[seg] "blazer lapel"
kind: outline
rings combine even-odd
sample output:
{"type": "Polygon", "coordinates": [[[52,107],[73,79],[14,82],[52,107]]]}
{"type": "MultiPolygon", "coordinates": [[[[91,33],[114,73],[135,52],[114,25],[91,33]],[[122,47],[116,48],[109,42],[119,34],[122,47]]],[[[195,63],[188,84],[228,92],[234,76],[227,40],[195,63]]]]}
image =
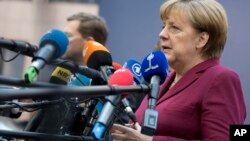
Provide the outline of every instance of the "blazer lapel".
{"type": "Polygon", "coordinates": [[[165,83],[161,86],[160,95],[159,100],[158,98],[157,104],[158,104],[175,95],[179,93],[183,90],[189,86],[199,78],[201,73],[203,72],[208,68],[216,65],[220,62],[219,61],[218,59],[210,59],[204,62],[199,64],[190,70],[170,89],[169,88],[171,84],[175,77],[175,73],[172,73],[169,77],[169,79],[167,79],[166,83],[165,83]]]}
{"type": "MultiPolygon", "coordinates": [[[[186,76],[180,79],[182,80],[180,80],[170,89],[166,91],[166,88],[165,91],[163,89],[162,93],[159,94],[161,95],[163,96],[159,99],[158,98],[157,104],[162,103],[160,102],[164,101],[169,98],[177,94],[190,85],[199,77],[194,73],[193,73],[189,75],[184,75],[186,76]]],[[[172,81],[168,83],[171,83],[167,85],[167,88],[169,88],[171,84],[172,81]]]]}

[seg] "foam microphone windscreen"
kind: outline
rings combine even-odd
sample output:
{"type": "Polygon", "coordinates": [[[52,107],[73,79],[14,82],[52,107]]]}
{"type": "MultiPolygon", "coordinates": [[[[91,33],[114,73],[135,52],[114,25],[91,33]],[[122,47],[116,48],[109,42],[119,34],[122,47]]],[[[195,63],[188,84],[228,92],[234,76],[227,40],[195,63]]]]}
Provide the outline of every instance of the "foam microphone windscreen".
{"type": "MultiPolygon", "coordinates": [[[[133,85],[133,74],[130,72],[131,71],[125,68],[121,68],[123,69],[119,69],[114,72],[111,76],[108,82],[108,85],[115,85],[124,86],[133,85]]],[[[122,96],[122,100],[125,96],[126,98],[126,94],[123,94],[122,96]]]]}
{"type": "Polygon", "coordinates": [[[66,51],[68,47],[69,41],[67,36],[66,33],[60,30],[56,29],[51,29],[53,30],[50,30],[43,35],[40,41],[39,46],[40,48],[45,46],[47,44],[52,44],[56,49],[56,50],[52,58],[54,59],[58,58],[63,55],[66,51]]]}
{"type": "Polygon", "coordinates": [[[66,85],[70,78],[72,73],[71,74],[70,70],[60,67],[56,67],[56,68],[53,72],[49,81],[51,83],[57,84],[66,85]]]}
{"type": "Polygon", "coordinates": [[[147,81],[149,83],[152,76],[156,75],[160,77],[161,79],[160,84],[162,84],[165,80],[167,76],[168,70],[168,61],[163,52],[161,51],[154,51],[145,57],[142,63],[142,67],[141,69],[142,75],[145,81],[147,81]]]}
{"type": "Polygon", "coordinates": [[[122,68],[122,64],[121,66],[120,64],[116,62],[112,62],[112,66],[113,66],[115,70],[121,69],[122,68]]]}
{"type": "Polygon", "coordinates": [[[111,66],[112,66],[112,58],[110,52],[101,44],[95,41],[87,41],[84,46],[83,49],[83,64],[89,67],[94,69],[99,70],[100,66],[106,66],[104,65],[111,66]]]}
{"type": "Polygon", "coordinates": [[[136,84],[140,84],[142,79],[141,66],[141,64],[137,61],[133,59],[129,59],[124,63],[123,68],[127,68],[128,69],[132,72],[134,77],[134,82],[135,80],[136,84]]]}
{"type": "Polygon", "coordinates": [[[63,55],[66,52],[69,42],[67,35],[64,32],[57,29],[52,29],[44,34],[40,41],[39,48],[32,59],[32,63],[28,68],[24,75],[24,79],[26,83],[32,83],[34,79],[38,74],[40,70],[41,69],[49,62],[54,59],[56,59],[63,55]]]}

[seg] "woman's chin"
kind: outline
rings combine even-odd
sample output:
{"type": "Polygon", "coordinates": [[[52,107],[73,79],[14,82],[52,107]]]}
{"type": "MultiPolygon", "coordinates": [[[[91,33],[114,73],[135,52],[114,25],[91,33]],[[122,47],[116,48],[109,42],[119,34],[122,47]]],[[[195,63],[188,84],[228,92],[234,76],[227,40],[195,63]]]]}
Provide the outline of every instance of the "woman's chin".
{"type": "Polygon", "coordinates": [[[172,59],[173,61],[173,56],[169,54],[165,53],[165,56],[167,59],[169,63],[172,59]]]}

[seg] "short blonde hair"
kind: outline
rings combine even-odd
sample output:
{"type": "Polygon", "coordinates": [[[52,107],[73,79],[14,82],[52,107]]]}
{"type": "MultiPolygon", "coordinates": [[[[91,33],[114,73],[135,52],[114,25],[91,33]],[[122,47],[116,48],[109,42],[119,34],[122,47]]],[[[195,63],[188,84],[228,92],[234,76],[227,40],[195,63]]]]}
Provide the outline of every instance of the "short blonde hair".
{"type": "Polygon", "coordinates": [[[209,39],[202,51],[202,56],[206,58],[217,58],[221,57],[227,39],[228,25],[227,16],[225,11],[221,4],[220,4],[215,0],[168,0],[167,2],[163,3],[160,9],[160,14],[162,21],[165,21],[168,17],[171,11],[175,10],[187,13],[188,17],[191,22],[193,27],[197,30],[201,32],[207,32],[209,35],[209,39]]]}

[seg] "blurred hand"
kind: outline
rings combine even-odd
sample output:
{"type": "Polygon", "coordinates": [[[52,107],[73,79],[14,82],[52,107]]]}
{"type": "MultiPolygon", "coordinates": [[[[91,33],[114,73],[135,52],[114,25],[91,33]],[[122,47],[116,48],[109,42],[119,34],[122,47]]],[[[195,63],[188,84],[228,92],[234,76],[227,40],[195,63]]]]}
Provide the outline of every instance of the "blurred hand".
{"type": "Polygon", "coordinates": [[[143,141],[141,140],[146,141],[152,141],[152,139],[153,137],[145,135],[140,133],[141,127],[138,123],[134,124],[127,124],[126,126],[115,124],[112,126],[111,130],[111,134],[114,141],[143,141]]]}

